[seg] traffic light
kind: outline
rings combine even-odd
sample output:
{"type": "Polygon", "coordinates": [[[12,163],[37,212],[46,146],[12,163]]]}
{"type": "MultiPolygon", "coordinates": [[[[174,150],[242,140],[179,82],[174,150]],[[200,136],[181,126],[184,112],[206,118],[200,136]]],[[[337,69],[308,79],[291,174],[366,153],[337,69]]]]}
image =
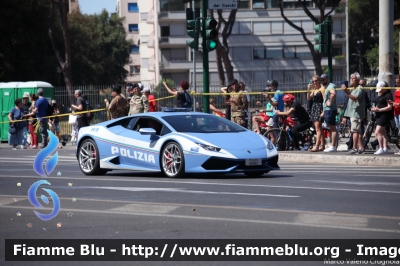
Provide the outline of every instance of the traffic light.
{"type": "Polygon", "coordinates": [[[326,54],[328,51],[328,23],[324,22],[322,24],[318,24],[314,26],[314,30],[316,31],[317,35],[314,35],[314,39],[317,43],[314,46],[314,50],[319,53],[326,54]]]}
{"type": "Polygon", "coordinates": [[[218,23],[215,19],[209,18],[208,17],[205,21],[205,29],[206,45],[206,49],[209,53],[210,52],[217,48],[218,42],[218,31],[216,30],[218,23]]]}
{"type": "Polygon", "coordinates": [[[187,35],[193,38],[193,40],[187,40],[186,43],[189,47],[197,51],[198,51],[199,42],[200,26],[200,22],[199,17],[193,18],[193,11],[187,7],[186,12],[187,34],[187,35]]]}

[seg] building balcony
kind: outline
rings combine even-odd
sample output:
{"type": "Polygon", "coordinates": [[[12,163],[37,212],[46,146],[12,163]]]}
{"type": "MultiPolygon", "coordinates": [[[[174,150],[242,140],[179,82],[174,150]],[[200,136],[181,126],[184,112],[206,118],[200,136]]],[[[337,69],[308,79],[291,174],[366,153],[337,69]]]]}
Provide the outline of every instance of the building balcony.
{"type": "Polygon", "coordinates": [[[153,24],[154,22],[155,14],[154,7],[153,7],[149,10],[147,20],[146,22],[150,24],[153,24]]]}
{"type": "Polygon", "coordinates": [[[147,42],[147,46],[150,48],[154,48],[155,46],[155,35],[154,30],[148,37],[147,42]]]}
{"type": "Polygon", "coordinates": [[[186,40],[191,37],[183,36],[170,36],[168,37],[161,37],[159,40],[159,42],[160,48],[177,47],[177,46],[182,47],[186,47],[186,40]]]}
{"type": "Polygon", "coordinates": [[[149,60],[149,62],[148,71],[153,72],[155,71],[155,56],[153,55],[149,60]]]}
{"type": "Polygon", "coordinates": [[[186,20],[186,12],[184,11],[175,11],[173,12],[160,12],[158,18],[160,21],[164,21],[175,20],[173,21],[180,20],[186,20]]]}

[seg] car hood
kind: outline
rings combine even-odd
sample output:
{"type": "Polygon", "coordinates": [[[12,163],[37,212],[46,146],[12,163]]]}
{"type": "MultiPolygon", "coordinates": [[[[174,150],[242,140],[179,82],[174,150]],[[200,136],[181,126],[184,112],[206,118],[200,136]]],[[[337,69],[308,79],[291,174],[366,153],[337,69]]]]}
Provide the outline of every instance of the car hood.
{"type": "MultiPolygon", "coordinates": [[[[210,143],[220,148],[227,150],[261,149],[265,149],[265,144],[262,138],[262,136],[250,131],[244,132],[237,132],[231,133],[227,132],[219,133],[190,133],[190,136],[210,143]]],[[[198,142],[196,139],[193,141],[198,142]]]]}

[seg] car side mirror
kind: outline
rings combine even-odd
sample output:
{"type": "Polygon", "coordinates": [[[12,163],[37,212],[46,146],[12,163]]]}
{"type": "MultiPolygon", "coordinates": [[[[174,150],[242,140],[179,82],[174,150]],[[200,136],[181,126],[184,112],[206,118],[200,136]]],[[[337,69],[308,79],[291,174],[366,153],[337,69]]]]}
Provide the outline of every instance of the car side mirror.
{"type": "Polygon", "coordinates": [[[140,130],[139,128],[139,133],[142,135],[149,135],[153,136],[156,135],[156,131],[152,128],[141,128],[140,130]]]}

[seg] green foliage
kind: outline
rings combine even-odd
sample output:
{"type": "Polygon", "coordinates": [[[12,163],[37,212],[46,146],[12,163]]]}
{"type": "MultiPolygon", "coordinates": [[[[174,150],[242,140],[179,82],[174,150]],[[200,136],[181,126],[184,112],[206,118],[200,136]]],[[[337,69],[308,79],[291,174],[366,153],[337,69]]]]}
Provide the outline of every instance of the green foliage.
{"type": "MultiPolygon", "coordinates": [[[[3,0],[0,12],[0,29],[2,40],[0,44],[0,78],[1,82],[16,81],[43,80],[54,85],[59,85],[59,75],[56,70],[59,64],[51,45],[48,28],[48,15],[50,11],[50,0],[25,0],[21,1],[9,0],[3,0]]],[[[130,42],[126,40],[126,34],[123,27],[123,19],[114,14],[110,16],[105,10],[99,15],[83,15],[76,11],[68,16],[68,32],[71,45],[71,53],[72,79],[74,84],[109,84],[123,81],[127,74],[124,67],[129,61],[129,50],[130,42]]],[[[52,29],[56,45],[60,52],[64,58],[64,45],[59,16],[59,12],[54,12],[54,23],[52,29]]]]}
{"type": "Polygon", "coordinates": [[[124,67],[129,61],[129,47],[131,42],[127,41],[125,32],[123,26],[123,19],[115,15],[110,16],[105,9],[100,15],[83,15],[79,13],[71,14],[69,27],[70,29],[71,49],[73,58],[72,64],[73,70],[73,79],[75,84],[108,84],[120,82],[125,79],[127,72],[124,67]]]}
{"type": "Polygon", "coordinates": [[[1,2],[0,15],[0,30],[1,34],[0,51],[0,78],[1,82],[16,81],[41,80],[54,82],[57,77],[55,74],[56,70],[57,62],[54,56],[49,39],[47,27],[47,15],[49,12],[49,1],[41,0],[27,0],[21,1],[9,0],[5,0],[1,2]]]}
{"type": "Polygon", "coordinates": [[[333,57],[337,60],[342,60],[346,59],[346,56],[344,55],[337,55],[333,57]]]}
{"type": "MultiPolygon", "coordinates": [[[[359,52],[367,58],[364,62],[364,73],[369,73],[371,68],[375,71],[379,64],[379,48],[378,50],[379,40],[377,36],[379,25],[379,1],[373,0],[353,0],[348,2],[349,28],[349,53],[350,55],[354,53],[358,54],[357,48],[360,49],[357,45],[357,41],[362,39],[365,43],[359,52]],[[375,32],[375,36],[372,36],[371,32],[375,32]]],[[[395,70],[397,69],[398,61],[398,42],[398,34],[399,28],[395,26],[394,35],[394,55],[395,59],[394,62],[395,70]]],[[[359,60],[357,56],[350,56],[350,73],[352,73],[359,70],[358,61],[359,60]]],[[[400,12],[400,6],[399,1],[394,1],[394,8],[395,20],[400,12]]]]}

